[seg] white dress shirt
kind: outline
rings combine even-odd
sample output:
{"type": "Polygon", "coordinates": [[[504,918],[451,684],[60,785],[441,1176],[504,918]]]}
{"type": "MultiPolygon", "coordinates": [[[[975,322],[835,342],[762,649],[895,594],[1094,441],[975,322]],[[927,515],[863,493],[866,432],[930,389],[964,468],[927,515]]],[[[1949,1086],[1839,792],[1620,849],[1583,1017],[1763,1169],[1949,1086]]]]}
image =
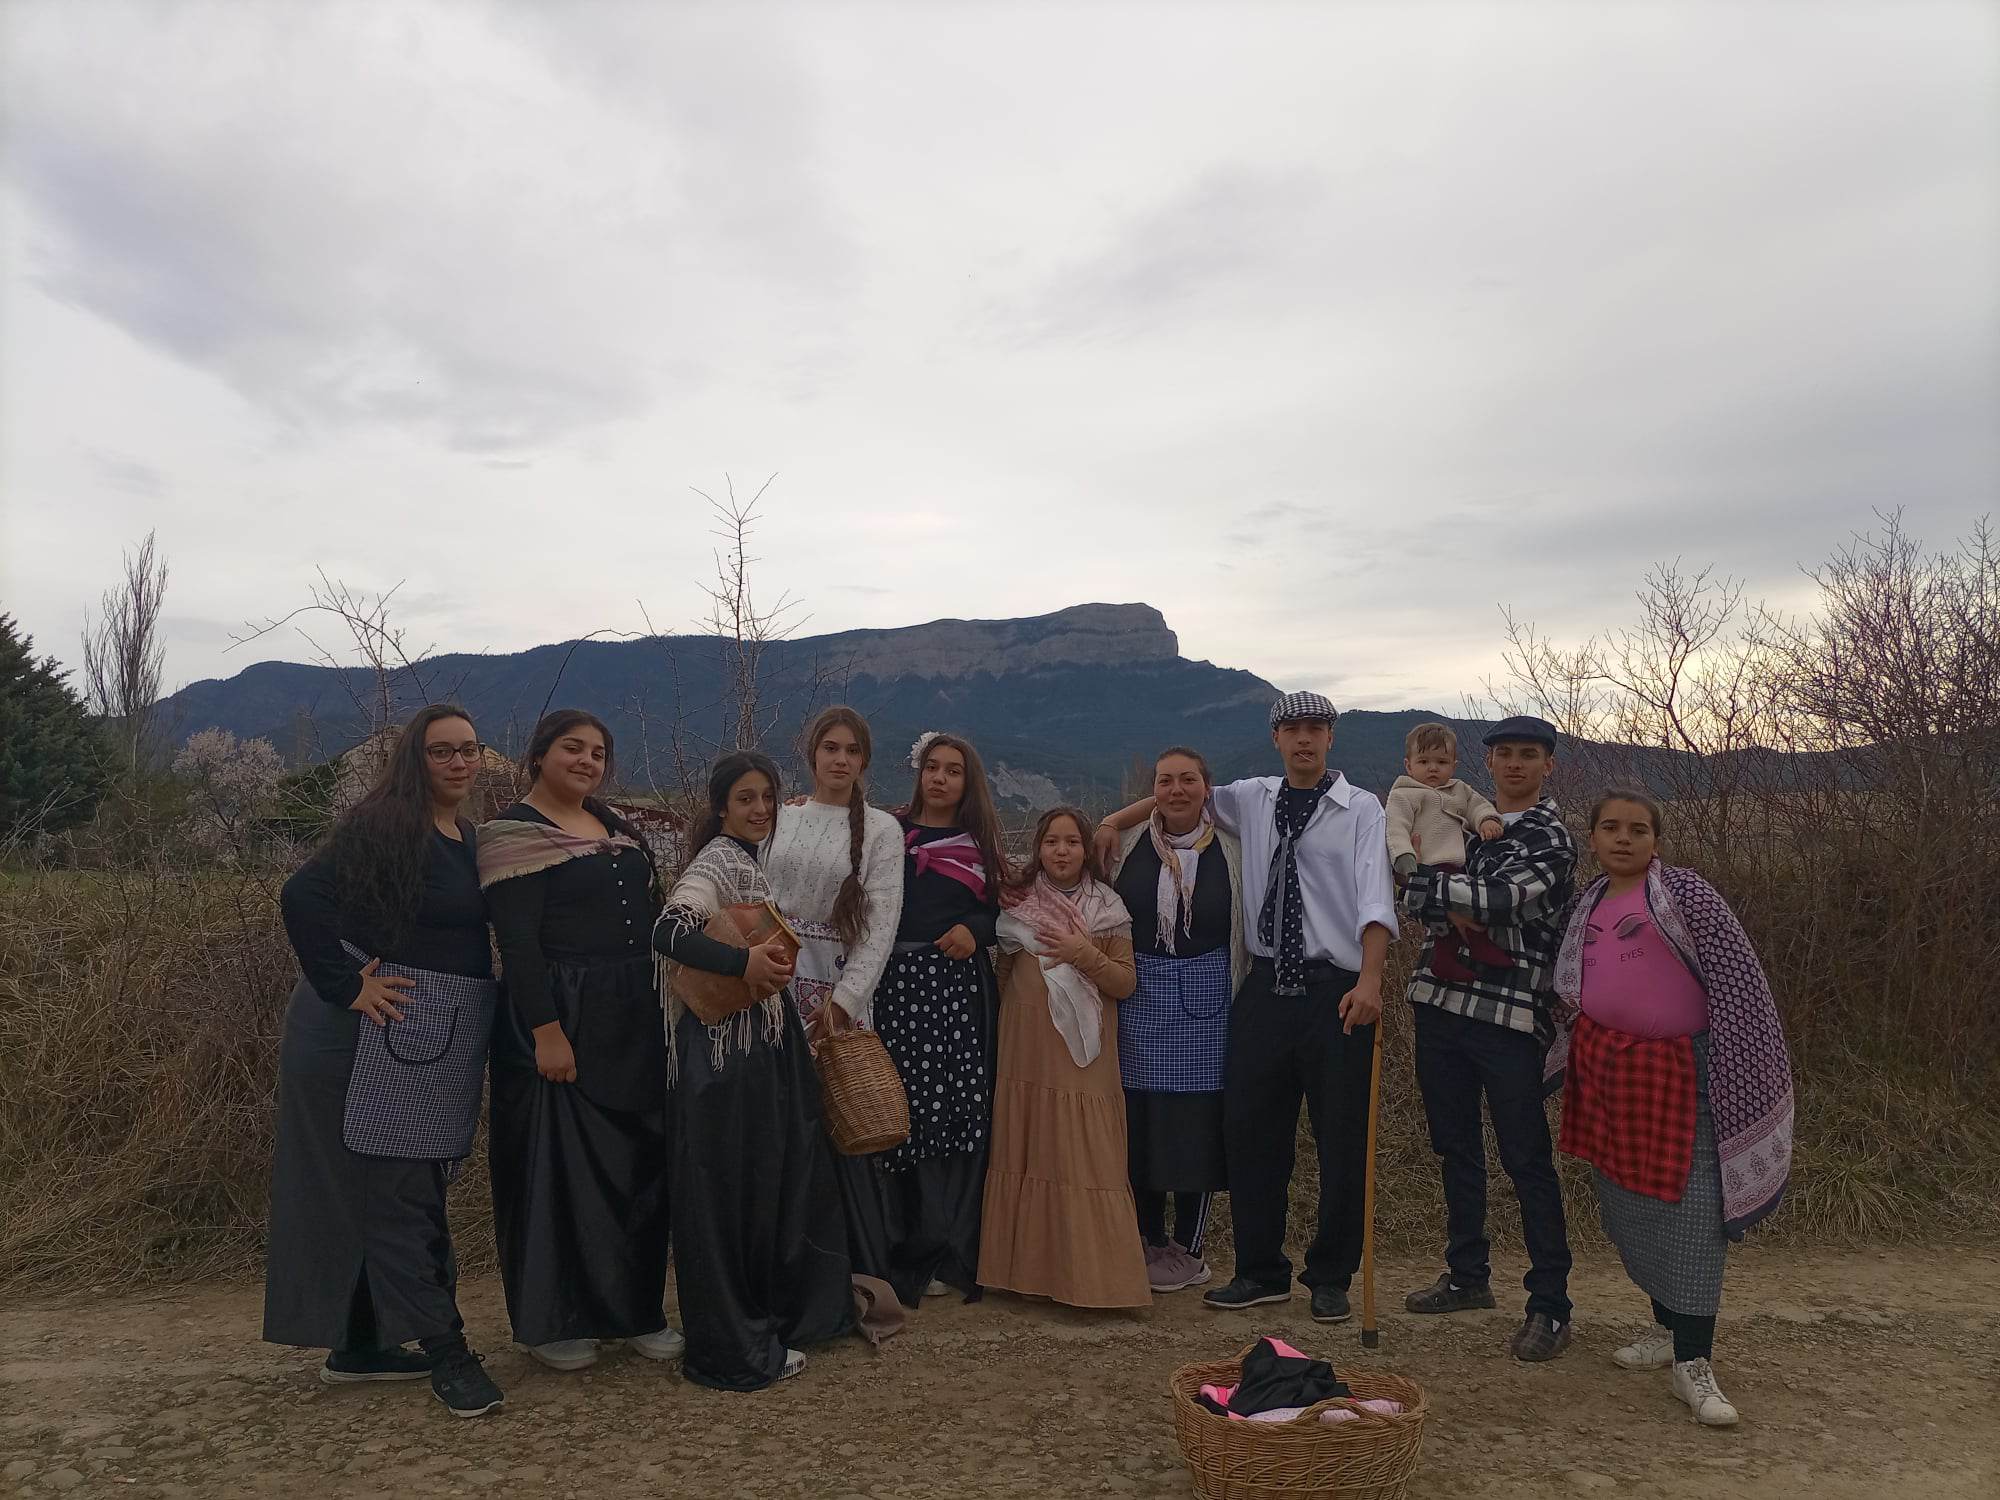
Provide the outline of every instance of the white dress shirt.
{"type": "MultiPolygon", "coordinates": [[[[1374,794],[1354,787],[1338,772],[1295,846],[1304,908],[1305,955],[1357,973],[1362,967],[1361,935],[1368,925],[1382,925],[1393,938],[1398,930],[1383,806],[1374,794]]],[[[1278,839],[1274,812],[1283,777],[1251,778],[1211,788],[1210,812],[1217,826],[1241,839],[1244,940],[1252,956],[1275,957],[1258,932],[1278,839]]]]}

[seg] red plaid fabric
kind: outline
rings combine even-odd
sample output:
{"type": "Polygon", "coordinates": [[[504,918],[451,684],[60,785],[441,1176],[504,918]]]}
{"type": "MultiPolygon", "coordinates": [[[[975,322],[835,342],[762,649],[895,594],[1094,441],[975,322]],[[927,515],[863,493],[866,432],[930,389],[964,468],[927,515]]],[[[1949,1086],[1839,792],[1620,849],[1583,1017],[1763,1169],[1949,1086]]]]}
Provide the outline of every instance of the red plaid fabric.
{"type": "Polygon", "coordinates": [[[1597,1024],[1587,1014],[1578,1016],[1571,1039],[1565,1100],[1558,1143],[1562,1152],[1588,1162],[1613,1182],[1627,1190],[1672,1203],[1680,1201],[1690,1173],[1696,1124],[1696,1078],[1692,1037],[1641,1038],[1597,1024]]]}

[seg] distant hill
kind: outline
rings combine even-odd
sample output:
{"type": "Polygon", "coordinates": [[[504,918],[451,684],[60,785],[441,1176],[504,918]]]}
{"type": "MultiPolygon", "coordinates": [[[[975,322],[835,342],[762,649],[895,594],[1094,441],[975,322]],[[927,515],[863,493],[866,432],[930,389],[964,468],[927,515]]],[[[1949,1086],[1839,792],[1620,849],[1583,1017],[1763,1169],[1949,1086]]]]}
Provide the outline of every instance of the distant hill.
{"type": "MultiPolygon", "coordinates": [[[[1280,689],[1254,674],[1181,657],[1177,638],[1159,611],[1145,604],[1085,604],[1042,616],[1000,621],[943,620],[900,629],[855,631],[772,643],[761,662],[762,699],[773,719],[763,743],[790,767],[805,718],[828,702],[847,701],[868,716],[877,744],[871,787],[877,801],[900,800],[908,784],[907,747],[925,729],[961,732],[979,746],[1005,799],[1016,806],[1042,806],[1062,796],[1099,808],[1121,797],[1131,772],[1168,744],[1187,743],[1203,751],[1221,778],[1275,771],[1266,715],[1280,689]]],[[[483,737],[507,753],[518,752],[544,706],[581,706],[604,717],[616,735],[621,781],[633,787],[671,783],[670,728],[678,711],[684,734],[703,758],[734,716],[723,640],[677,635],[624,641],[567,642],[504,655],[446,655],[423,663],[423,683],[401,678],[393,686],[405,710],[431,698],[455,698],[473,714],[483,737]]],[[[271,740],[295,765],[326,759],[360,740],[369,726],[355,699],[371,697],[373,682],[366,670],[261,662],[231,678],[193,683],[166,700],[166,720],[181,737],[212,726],[271,740]]],[[[1401,769],[1403,736],[1413,724],[1440,715],[1414,711],[1345,713],[1339,722],[1333,759],[1356,783],[1383,793],[1401,769]]],[[[1452,718],[1470,747],[1467,771],[1477,768],[1477,724],[1452,718]]]]}

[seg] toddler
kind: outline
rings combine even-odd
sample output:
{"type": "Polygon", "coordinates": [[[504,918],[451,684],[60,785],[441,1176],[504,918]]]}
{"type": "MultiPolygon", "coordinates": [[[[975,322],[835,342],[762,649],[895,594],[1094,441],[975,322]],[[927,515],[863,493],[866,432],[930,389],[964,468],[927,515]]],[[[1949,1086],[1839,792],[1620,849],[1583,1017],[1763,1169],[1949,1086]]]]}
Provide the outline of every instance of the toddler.
{"type": "MultiPolygon", "coordinates": [[[[1504,837],[1505,826],[1493,805],[1467,784],[1455,779],[1456,737],[1451,727],[1435,722],[1416,725],[1406,737],[1405,774],[1397,777],[1386,803],[1387,838],[1396,878],[1405,882],[1419,863],[1456,870],[1466,863],[1466,830],[1475,830],[1483,841],[1504,837]]],[[[1510,967],[1513,959],[1483,934],[1466,934],[1465,950],[1482,964],[1510,967]]],[[[1453,949],[1446,962],[1455,959],[1459,933],[1454,927],[1449,937],[1439,936],[1438,946],[1453,949]]]]}

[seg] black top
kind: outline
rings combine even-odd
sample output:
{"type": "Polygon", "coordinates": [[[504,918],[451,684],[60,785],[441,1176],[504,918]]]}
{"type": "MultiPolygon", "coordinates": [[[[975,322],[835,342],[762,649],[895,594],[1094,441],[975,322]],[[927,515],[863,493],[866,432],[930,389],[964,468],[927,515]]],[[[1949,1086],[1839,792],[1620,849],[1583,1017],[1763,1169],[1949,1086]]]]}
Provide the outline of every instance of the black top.
{"type": "MultiPolygon", "coordinates": [[[[998,894],[990,885],[984,902],[961,882],[931,870],[918,875],[914,855],[906,851],[904,866],[904,894],[896,941],[933,943],[957,924],[966,926],[979,950],[994,945],[999,911],[998,894]]],[[[898,820],[906,836],[914,830],[920,845],[951,837],[963,831],[955,827],[931,827],[915,824],[905,817],[898,820]]]]}
{"type": "MultiPolygon", "coordinates": [[[[653,933],[652,943],[655,950],[688,967],[733,977],[741,977],[747,970],[748,949],[709,937],[702,929],[706,924],[687,908],[670,905],[665,908],[653,933]]],[[[759,857],[760,846],[728,835],[721,836],[728,837],[754,861],[759,857]]]]}
{"type": "Polygon", "coordinates": [[[1157,891],[1162,865],[1149,835],[1143,831],[1125,861],[1113,885],[1131,915],[1135,953],[1186,958],[1202,955],[1228,946],[1231,932],[1232,896],[1226,859],[1219,835],[1202,853],[1197,864],[1191,933],[1176,934],[1176,951],[1170,955],[1158,940],[1157,891]]]}
{"type": "MultiPolygon", "coordinates": [[[[652,865],[644,853],[628,848],[566,860],[546,870],[496,881],[486,893],[509,1002],[529,1029],[558,1019],[547,976],[548,962],[580,963],[646,956],[659,904],[654,892],[652,865]]],[[[516,802],[497,818],[557,825],[529,804],[516,802]]]]}
{"type": "Polygon", "coordinates": [[[478,884],[474,840],[467,825],[460,826],[468,836],[458,842],[433,828],[418,906],[401,934],[393,937],[342,909],[331,848],[322,848],[285,883],[279,899],[287,933],[306,978],[323,1001],[342,1007],[350,1006],[361,991],[360,964],[342,949],[343,939],[374,959],[468,977],[491,977],[492,961],[484,906],[478,884]]]}

